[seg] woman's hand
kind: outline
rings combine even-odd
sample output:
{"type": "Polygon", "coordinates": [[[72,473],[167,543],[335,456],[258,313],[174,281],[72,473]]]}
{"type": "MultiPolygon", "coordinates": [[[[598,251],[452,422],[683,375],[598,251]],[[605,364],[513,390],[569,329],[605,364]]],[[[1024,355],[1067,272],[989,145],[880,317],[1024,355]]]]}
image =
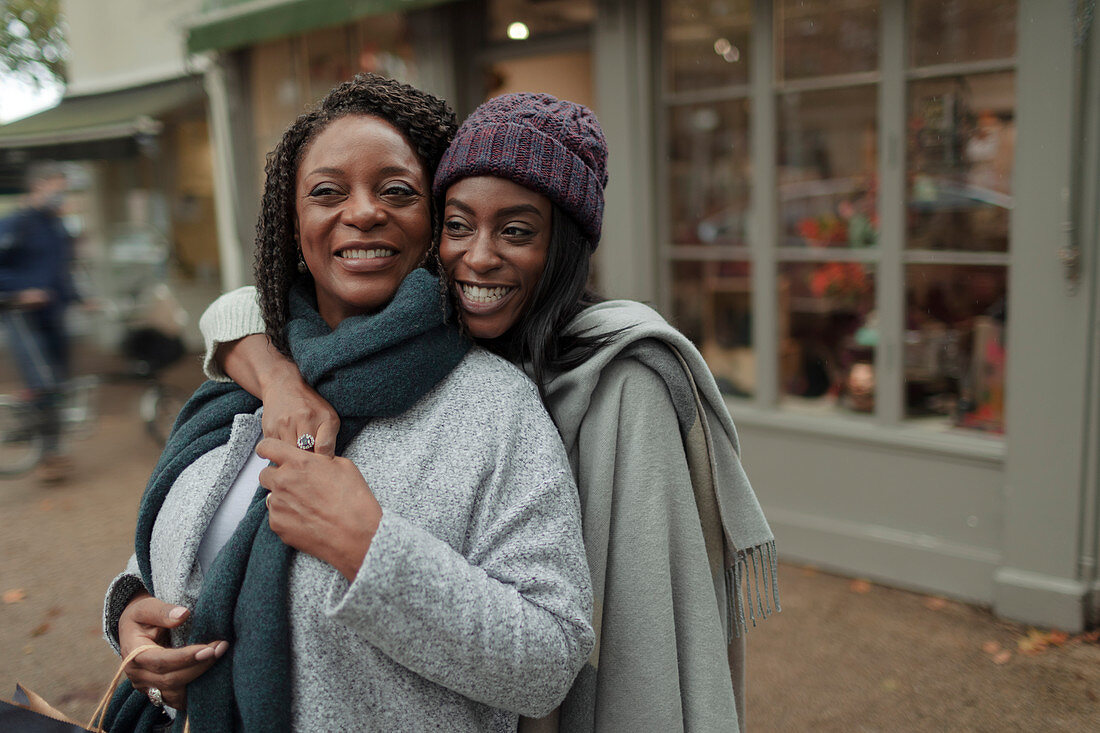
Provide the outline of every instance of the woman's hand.
{"type": "Polygon", "coordinates": [[[215,355],[215,359],[229,377],[251,394],[264,402],[262,425],[264,435],[295,444],[300,435],[307,433],[315,438],[314,452],[333,457],[340,420],[335,410],[303,380],[296,364],[274,348],[264,334],[253,334],[238,340],[221,344],[215,355]]]}
{"type": "Polygon", "coordinates": [[[308,433],[315,438],[314,452],[329,457],[334,457],[336,439],[340,425],[340,419],[330,404],[302,380],[295,369],[294,375],[272,383],[264,390],[262,424],[264,436],[295,444],[299,436],[308,433]]]}
{"type": "Polygon", "coordinates": [[[228,642],[220,641],[188,646],[176,649],[168,647],[170,629],[177,627],[187,619],[189,612],[186,608],[166,603],[143,591],[132,599],[119,617],[119,640],[122,657],[142,645],[155,644],[163,649],[144,651],[127,665],[124,671],[135,688],[147,693],[150,688],[158,688],[165,704],[178,710],[186,709],[186,686],[212,666],[228,649],[228,642]]]}
{"type": "Polygon", "coordinates": [[[272,463],[259,473],[260,484],[271,492],[267,499],[271,529],[287,544],[331,564],[350,582],[355,578],[381,521],[382,509],[356,465],[348,459],[317,454],[298,448],[293,442],[266,437],[257,445],[256,454],[272,463]]]}

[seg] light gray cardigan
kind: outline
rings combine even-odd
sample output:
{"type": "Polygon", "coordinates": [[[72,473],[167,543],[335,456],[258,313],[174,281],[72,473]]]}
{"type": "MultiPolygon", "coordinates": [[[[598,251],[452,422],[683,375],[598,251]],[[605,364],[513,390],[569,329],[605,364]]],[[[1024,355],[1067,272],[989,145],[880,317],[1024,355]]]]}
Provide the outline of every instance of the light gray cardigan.
{"type": "MultiPolygon", "coordinates": [[[[344,453],[358,465],[384,510],[382,522],[355,580],[350,584],[332,567],[307,554],[297,553],[291,566],[289,611],[292,638],[293,724],[294,730],[444,730],[515,731],[519,714],[540,716],[559,704],[593,645],[590,581],[581,536],[577,493],[561,442],[530,381],[516,367],[475,347],[454,371],[404,415],[370,422],[344,453]]],[[[261,433],[259,413],[236,417],[228,444],[205,455],[182,473],[167,498],[153,530],[151,552],[155,587],[162,601],[193,607],[202,582],[195,555],[206,526],[261,433]]],[[[117,617],[140,584],[134,560],[110,588],[105,605],[105,632],[117,650],[117,617]]],[[[173,634],[173,643],[182,644],[186,629],[173,634]]]]}

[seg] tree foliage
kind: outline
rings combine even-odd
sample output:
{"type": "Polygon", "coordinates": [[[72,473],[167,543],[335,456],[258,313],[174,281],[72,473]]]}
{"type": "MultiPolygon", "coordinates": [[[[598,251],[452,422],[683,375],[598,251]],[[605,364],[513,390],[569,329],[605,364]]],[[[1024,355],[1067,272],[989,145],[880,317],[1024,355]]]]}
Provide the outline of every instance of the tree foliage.
{"type": "Polygon", "coordinates": [[[20,78],[39,88],[51,82],[65,82],[65,61],[68,54],[68,48],[64,35],[59,0],[0,0],[0,73],[7,73],[20,78]]]}

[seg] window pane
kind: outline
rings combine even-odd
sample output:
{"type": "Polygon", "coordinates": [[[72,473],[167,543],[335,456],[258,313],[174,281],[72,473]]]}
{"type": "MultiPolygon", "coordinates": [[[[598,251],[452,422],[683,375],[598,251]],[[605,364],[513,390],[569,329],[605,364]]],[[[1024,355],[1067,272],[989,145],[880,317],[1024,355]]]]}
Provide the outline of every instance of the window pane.
{"type": "Polygon", "coordinates": [[[787,80],[871,71],[878,69],[879,0],[782,0],[777,5],[777,19],[776,23],[777,43],[776,66],[778,79],[787,80]]]}
{"type": "Polygon", "coordinates": [[[1006,358],[1004,336],[1007,268],[998,266],[953,265],[914,265],[906,266],[906,338],[905,357],[906,413],[908,417],[939,417],[939,423],[1003,433],[1005,364],[1006,358]]]}
{"type": "Polygon", "coordinates": [[[911,51],[911,65],[918,66],[1012,58],[1016,51],[1017,3],[1013,0],[910,0],[909,44],[911,51]]]}
{"type": "Polygon", "coordinates": [[[878,335],[874,314],[874,271],[869,264],[840,262],[800,263],[786,262],[779,265],[778,290],[780,389],[786,397],[785,406],[795,406],[826,411],[841,410],[872,413],[874,407],[875,383],[874,356],[878,335]]]}
{"type": "Polygon", "coordinates": [[[489,37],[491,41],[519,41],[544,35],[586,29],[595,19],[595,5],[593,0],[489,0],[489,37]]]}
{"type": "Polygon", "coordinates": [[[781,246],[866,247],[876,245],[878,237],[878,217],[875,198],[877,91],[873,85],[832,90],[783,94],[779,98],[779,199],[781,246]]]}
{"type": "Polygon", "coordinates": [[[1012,206],[1011,185],[1014,145],[1015,73],[1005,72],[919,81],[909,85],[909,137],[907,154],[910,186],[907,247],[913,249],[943,249],[963,251],[1008,251],[1009,212],[1012,206]]]}
{"type": "Polygon", "coordinates": [[[751,273],[749,261],[677,261],[672,264],[672,311],[675,325],[698,345],[723,392],[740,396],[750,396],[755,388],[755,361],[752,349],[751,273]]]}
{"type": "Polygon", "coordinates": [[[671,108],[669,115],[668,199],[670,206],[673,242],[683,244],[713,243],[743,245],[746,238],[746,219],[749,197],[750,151],[748,145],[749,101],[740,99],[721,103],[671,108]]]}
{"type": "Polygon", "coordinates": [[[728,86],[749,83],[750,44],[752,25],[750,0],[679,0],[662,3],[664,19],[663,28],[663,46],[667,91],[675,92],[728,86]]]}

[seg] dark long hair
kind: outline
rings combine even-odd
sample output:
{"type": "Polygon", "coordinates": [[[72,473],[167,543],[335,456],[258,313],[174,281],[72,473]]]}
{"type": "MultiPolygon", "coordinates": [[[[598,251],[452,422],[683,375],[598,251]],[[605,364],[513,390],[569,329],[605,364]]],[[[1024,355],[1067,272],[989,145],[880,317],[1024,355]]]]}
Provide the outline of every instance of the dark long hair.
{"type": "Polygon", "coordinates": [[[490,350],[515,362],[526,364],[544,402],[546,402],[546,382],[553,374],[577,367],[614,339],[620,332],[592,336],[582,333],[565,334],[565,328],[583,309],[606,300],[589,287],[590,260],[593,247],[572,218],[555,204],[552,210],[551,231],[546,264],[528,309],[511,329],[499,338],[485,344],[490,350]]]}
{"type": "MultiPolygon", "coordinates": [[[[270,341],[283,353],[289,355],[289,346],[285,331],[289,313],[288,293],[296,278],[310,276],[298,272],[298,251],[295,239],[295,191],[298,166],[308,145],[334,120],[350,115],[368,115],[382,119],[399,130],[416,153],[430,181],[442,155],[453,138],[456,128],[455,114],[445,102],[413,87],[375,74],[364,73],[336,86],[315,106],[297,118],[267,158],[265,170],[266,177],[256,232],[254,269],[261,311],[270,341]]],[[[429,204],[433,242],[438,240],[441,218],[435,200],[429,204]]]]}

